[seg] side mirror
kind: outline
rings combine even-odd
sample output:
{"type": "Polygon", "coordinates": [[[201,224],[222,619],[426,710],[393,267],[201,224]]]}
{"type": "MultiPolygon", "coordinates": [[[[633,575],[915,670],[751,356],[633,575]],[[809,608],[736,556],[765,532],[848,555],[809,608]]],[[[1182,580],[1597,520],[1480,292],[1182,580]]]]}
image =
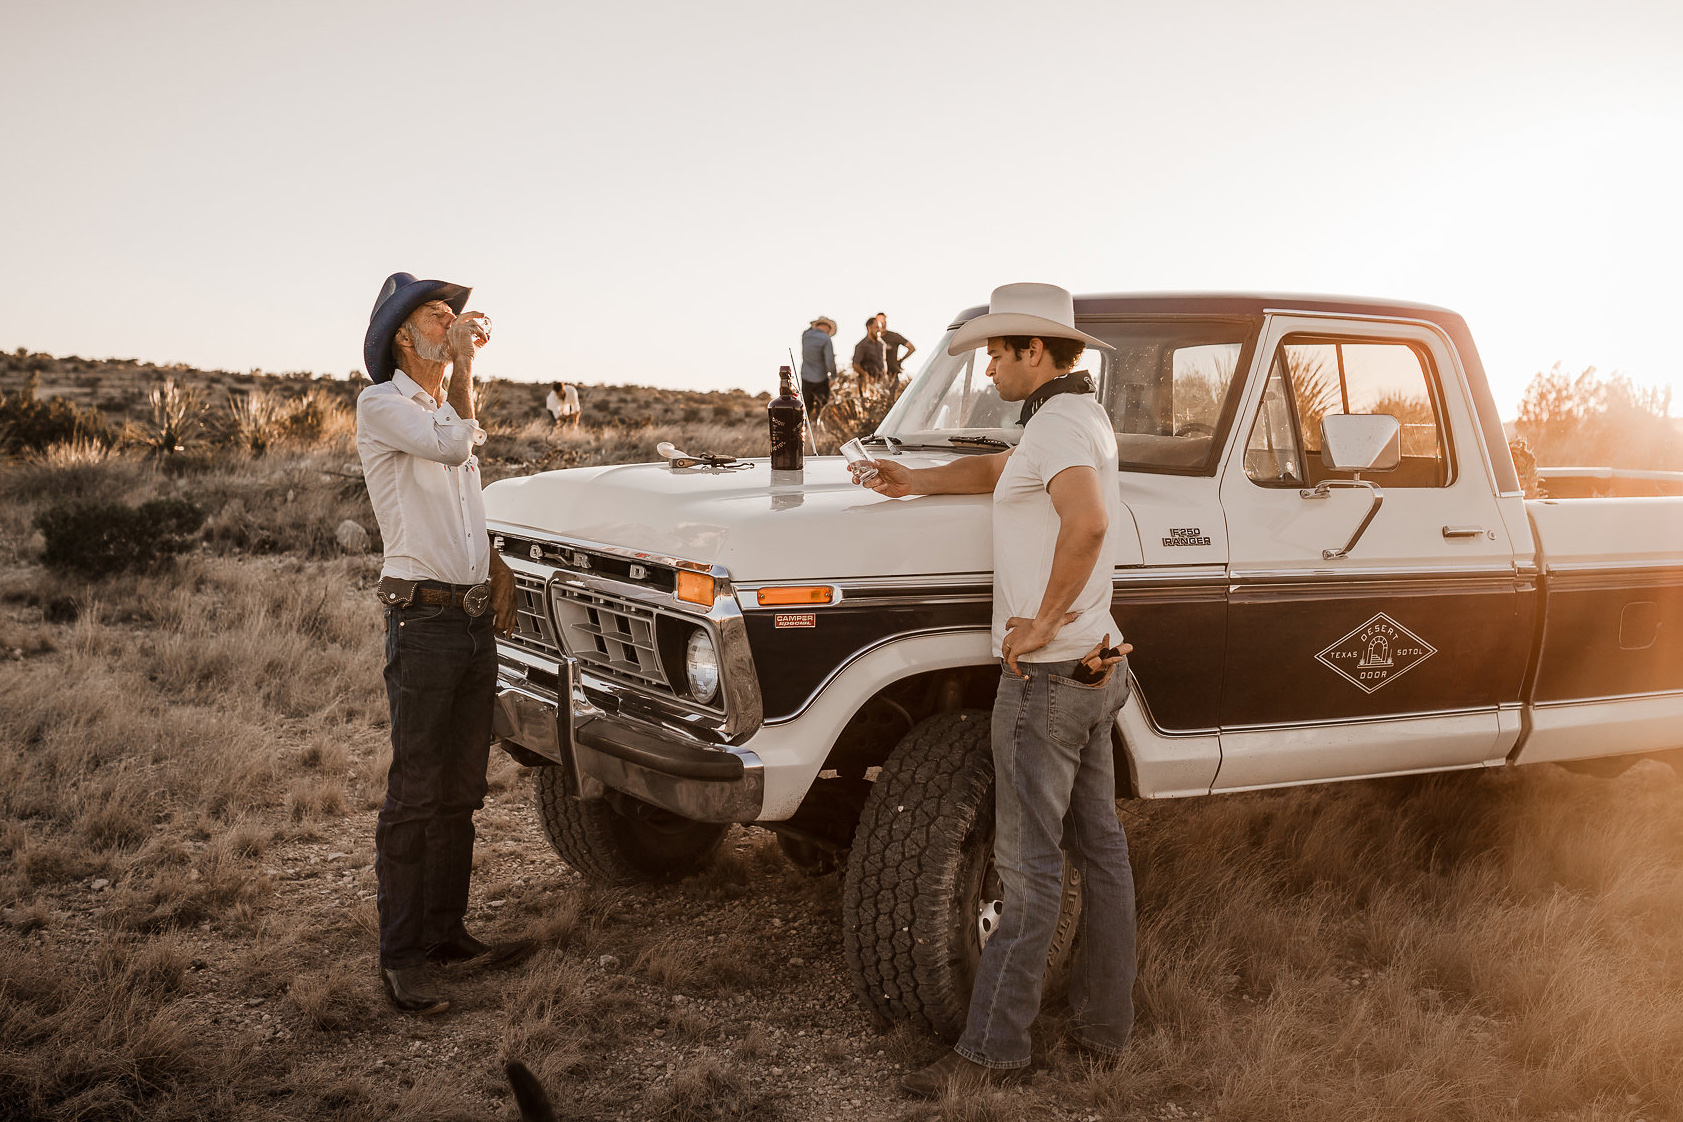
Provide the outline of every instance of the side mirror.
{"type": "Polygon", "coordinates": [[[1400,423],[1394,416],[1382,414],[1328,414],[1321,421],[1321,453],[1323,467],[1329,470],[1360,473],[1393,471],[1401,465],[1400,423]]]}

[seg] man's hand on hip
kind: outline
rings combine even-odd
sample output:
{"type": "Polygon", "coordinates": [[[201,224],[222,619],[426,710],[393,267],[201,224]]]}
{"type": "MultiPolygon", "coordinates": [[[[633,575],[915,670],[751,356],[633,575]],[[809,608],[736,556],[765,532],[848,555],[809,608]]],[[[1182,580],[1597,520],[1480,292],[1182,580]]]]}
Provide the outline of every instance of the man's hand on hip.
{"type": "Polygon", "coordinates": [[[1002,643],[1001,656],[1013,673],[1021,674],[1016,661],[1021,656],[1041,649],[1051,642],[1062,628],[1079,618],[1079,613],[1071,611],[1054,620],[1046,621],[1037,618],[1011,617],[1007,620],[1005,637],[1002,643]]]}

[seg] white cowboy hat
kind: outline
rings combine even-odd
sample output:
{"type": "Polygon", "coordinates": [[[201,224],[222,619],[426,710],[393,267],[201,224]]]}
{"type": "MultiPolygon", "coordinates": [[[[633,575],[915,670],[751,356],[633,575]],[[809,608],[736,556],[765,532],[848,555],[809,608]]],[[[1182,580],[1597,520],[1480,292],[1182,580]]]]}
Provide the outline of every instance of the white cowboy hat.
{"type": "Polygon", "coordinates": [[[956,331],[947,352],[955,356],[984,345],[991,338],[1007,336],[1030,336],[1073,339],[1109,350],[1112,346],[1074,327],[1073,297],[1069,291],[1054,285],[1038,283],[1015,283],[1000,286],[993,290],[988,313],[969,320],[956,331]]]}

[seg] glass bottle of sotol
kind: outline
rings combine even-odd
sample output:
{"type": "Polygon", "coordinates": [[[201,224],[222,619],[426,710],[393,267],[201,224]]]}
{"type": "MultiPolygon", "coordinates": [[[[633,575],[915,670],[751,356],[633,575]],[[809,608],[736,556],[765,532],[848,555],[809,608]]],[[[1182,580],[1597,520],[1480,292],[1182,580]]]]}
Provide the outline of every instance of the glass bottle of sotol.
{"type": "Polygon", "coordinates": [[[770,466],[772,470],[801,470],[804,465],[805,419],[801,401],[796,392],[792,367],[783,365],[779,370],[780,392],[768,405],[770,436],[770,466]]]}

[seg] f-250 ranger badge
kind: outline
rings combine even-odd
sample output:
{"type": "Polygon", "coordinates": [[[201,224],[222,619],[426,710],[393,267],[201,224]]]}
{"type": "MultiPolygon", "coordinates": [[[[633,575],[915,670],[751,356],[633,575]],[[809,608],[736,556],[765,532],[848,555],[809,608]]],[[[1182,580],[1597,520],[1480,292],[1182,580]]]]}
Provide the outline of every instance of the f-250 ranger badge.
{"type": "Polygon", "coordinates": [[[1436,648],[1381,612],[1320,652],[1317,659],[1368,693],[1373,693],[1437,652],[1436,648]]]}

